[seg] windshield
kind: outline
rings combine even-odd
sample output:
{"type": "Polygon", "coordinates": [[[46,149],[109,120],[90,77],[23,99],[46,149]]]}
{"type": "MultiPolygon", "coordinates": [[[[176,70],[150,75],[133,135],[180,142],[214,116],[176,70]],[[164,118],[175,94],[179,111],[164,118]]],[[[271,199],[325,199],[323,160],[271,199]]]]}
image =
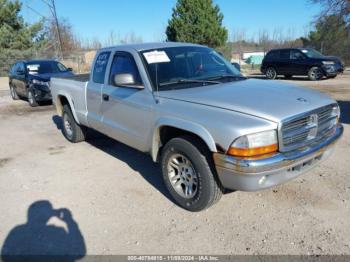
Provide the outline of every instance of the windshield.
{"type": "Polygon", "coordinates": [[[301,52],[304,53],[307,57],[312,58],[324,58],[324,55],[317,51],[313,49],[302,49],[301,52]]]}
{"type": "Polygon", "coordinates": [[[211,84],[216,84],[222,82],[232,81],[243,78],[240,72],[215,51],[205,47],[199,47],[187,46],[185,47],[175,47],[163,48],[155,50],[151,50],[143,51],[142,54],[147,69],[154,86],[158,86],[159,91],[171,88],[186,88],[211,84]]]}
{"type": "Polygon", "coordinates": [[[31,62],[26,63],[26,67],[29,73],[37,74],[56,73],[67,72],[68,70],[64,65],[58,62],[54,61],[35,61],[31,62]]]}

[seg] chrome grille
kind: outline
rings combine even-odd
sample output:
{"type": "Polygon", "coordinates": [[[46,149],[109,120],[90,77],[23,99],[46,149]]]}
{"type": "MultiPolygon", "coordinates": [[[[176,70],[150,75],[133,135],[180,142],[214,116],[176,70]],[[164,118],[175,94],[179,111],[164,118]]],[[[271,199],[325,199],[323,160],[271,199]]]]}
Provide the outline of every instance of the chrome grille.
{"type": "Polygon", "coordinates": [[[332,109],[337,105],[329,105],[307,113],[297,117],[288,120],[282,123],[280,131],[280,151],[289,151],[295,149],[299,147],[305,146],[310,143],[318,140],[324,137],[335,129],[336,123],[337,113],[332,109]]]}

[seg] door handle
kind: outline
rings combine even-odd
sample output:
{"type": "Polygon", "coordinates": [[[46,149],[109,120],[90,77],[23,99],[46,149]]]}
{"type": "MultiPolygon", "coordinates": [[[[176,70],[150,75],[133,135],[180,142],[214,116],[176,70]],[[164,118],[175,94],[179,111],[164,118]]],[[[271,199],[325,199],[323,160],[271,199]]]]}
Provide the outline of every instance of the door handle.
{"type": "Polygon", "coordinates": [[[109,95],[105,94],[103,94],[102,97],[104,101],[109,101],[109,95]]]}

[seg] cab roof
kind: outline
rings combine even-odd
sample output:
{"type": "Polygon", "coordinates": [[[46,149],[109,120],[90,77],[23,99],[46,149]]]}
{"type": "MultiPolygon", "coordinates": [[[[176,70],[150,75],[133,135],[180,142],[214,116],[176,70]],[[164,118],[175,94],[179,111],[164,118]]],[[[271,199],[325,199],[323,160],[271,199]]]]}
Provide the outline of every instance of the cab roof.
{"type": "Polygon", "coordinates": [[[204,47],[204,46],[196,44],[187,43],[175,42],[156,42],[152,43],[148,43],[132,44],[120,45],[102,48],[99,50],[108,50],[117,48],[124,49],[133,49],[137,51],[142,51],[146,50],[162,48],[173,47],[180,47],[191,46],[204,47]]]}

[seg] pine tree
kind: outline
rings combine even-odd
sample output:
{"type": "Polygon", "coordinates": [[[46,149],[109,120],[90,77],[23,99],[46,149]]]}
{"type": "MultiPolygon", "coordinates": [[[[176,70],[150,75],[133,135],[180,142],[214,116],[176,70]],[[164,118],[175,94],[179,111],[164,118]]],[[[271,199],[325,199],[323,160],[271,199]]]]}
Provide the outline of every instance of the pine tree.
{"type": "Polygon", "coordinates": [[[26,24],[20,15],[21,7],[21,3],[17,0],[13,1],[7,0],[0,0],[0,75],[6,75],[9,68],[16,60],[29,58],[42,47],[45,41],[44,37],[42,34],[43,22],[39,22],[32,25],[26,24]]]}
{"type": "Polygon", "coordinates": [[[184,42],[196,43],[206,45],[212,47],[217,47],[222,46],[226,43],[228,34],[226,28],[222,26],[223,16],[218,5],[214,5],[212,0],[178,0],[176,6],[173,10],[172,16],[168,23],[166,31],[167,39],[169,41],[184,42]]]}

